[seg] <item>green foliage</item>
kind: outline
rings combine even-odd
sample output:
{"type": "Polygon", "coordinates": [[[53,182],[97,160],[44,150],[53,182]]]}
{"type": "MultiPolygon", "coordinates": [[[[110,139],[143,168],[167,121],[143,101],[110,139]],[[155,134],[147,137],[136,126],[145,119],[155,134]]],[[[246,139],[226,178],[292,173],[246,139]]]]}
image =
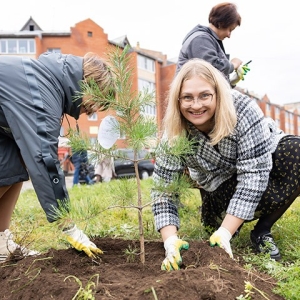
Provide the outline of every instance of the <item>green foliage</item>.
{"type": "Polygon", "coordinates": [[[97,292],[92,290],[95,289],[99,283],[99,274],[96,274],[92,276],[87,283],[86,286],[83,286],[83,284],[80,280],[80,279],[75,276],[71,275],[66,277],[64,280],[65,282],[68,278],[69,280],[74,279],[77,284],[79,285],[79,289],[72,299],[73,300],[93,300],[95,299],[94,294],[97,292]],[[94,277],[96,278],[96,282],[94,282],[92,281],[94,277]]]}
{"type": "Polygon", "coordinates": [[[124,254],[126,257],[127,262],[135,262],[135,260],[137,256],[138,254],[139,256],[138,250],[132,246],[130,244],[127,249],[124,250],[124,254]]]}
{"type": "Polygon", "coordinates": [[[69,128],[67,135],[69,138],[70,136],[70,140],[68,144],[71,147],[73,152],[80,152],[84,150],[88,150],[90,147],[90,141],[88,136],[84,133],[80,133],[75,129],[69,128]]]}
{"type": "Polygon", "coordinates": [[[238,300],[250,300],[252,299],[251,295],[259,294],[262,299],[265,299],[270,300],[265,293],[257,288],[248,281],[245,281],[245,290],[244,290],[246,294],[245,295],[241,295],[238,297],[235,298],[238,300]]]}

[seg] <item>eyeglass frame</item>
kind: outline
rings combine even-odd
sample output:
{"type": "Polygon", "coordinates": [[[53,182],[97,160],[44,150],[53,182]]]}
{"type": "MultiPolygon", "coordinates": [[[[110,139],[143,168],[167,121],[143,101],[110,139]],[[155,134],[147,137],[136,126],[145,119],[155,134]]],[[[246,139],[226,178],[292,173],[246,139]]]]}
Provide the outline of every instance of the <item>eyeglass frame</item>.
{"type": "Polygon", "coordinates": [[[190,95],[186,95],[178,98],[178,100],[183,107],[188,108],[195,104],[197,101],[197,103],[201,103],[203,105],[207,105],[211,104],[213,97],[216,93],[212,94],[212,93],[203,92],[205,93],[200,94],[200,96],[195,97],[190,95]],[[189,97],[193,98],[190,103],[186,105],[182,103],[182,101],[184,97],[189,97]],[[207,100],[201,100],[201,98],[199,98],[203,95],[208,95],[210,96],[210,100],[209,101],[207,100]],[[207,101],[207,103],[205,102],[207,101]]]}

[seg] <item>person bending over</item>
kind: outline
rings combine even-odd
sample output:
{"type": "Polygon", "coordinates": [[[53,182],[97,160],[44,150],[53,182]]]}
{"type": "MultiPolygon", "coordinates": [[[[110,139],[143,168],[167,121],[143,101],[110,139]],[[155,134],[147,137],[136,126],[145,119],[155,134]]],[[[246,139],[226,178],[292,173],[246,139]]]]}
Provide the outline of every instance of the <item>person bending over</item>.
{"type": "MultiPolygon", "coordinates": [[[[83,57],[58,53],[43,53],[38,59],[16,56],[0,56],[0,196],[0,258],[3,260],[19,246],[14,242],[13,237],[9,229],[12,214],[20,193],[23,182],[30,178],[40,203],[49,222],[58,221],[53,212],[59,208],[59,202],[68,208],[69,196],[66,188],[64,175],[58,157],[58,138],[60,134],[61,118],[65,114],[73,117],[77,120],[82,113],[89,115],[103,108],[88,95],[79,94],[81,90],[81,82],[88,83],[92,81],[97,84],[104,97],[108,96],[113,94],[113,77],[106,63],[94,53],[88,53],[83,57]]],[[[66,224],[61,224],[67,239],[77,250],[81,250],[91,257],[102,252],[71,220],[66,224]]],[[[24,255],[34,255],[38,252],[21,247],[24,255]]]]}

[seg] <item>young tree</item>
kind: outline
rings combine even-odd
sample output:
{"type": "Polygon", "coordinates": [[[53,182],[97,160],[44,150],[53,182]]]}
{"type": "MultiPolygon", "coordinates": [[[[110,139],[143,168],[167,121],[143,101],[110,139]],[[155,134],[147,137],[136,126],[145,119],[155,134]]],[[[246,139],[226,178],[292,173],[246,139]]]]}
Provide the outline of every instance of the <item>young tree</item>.
{"type": "MultiPolygon", "coordinates": [[[[133,149],[134,155],[132,161],[134,165],[137,194],[137,202],[132,204],[132,193],[124,191],[124,184],[120,197],[114,197],[115,200],[122,199],[121,205],[114,205],[109,208],[121,207],[124,208],[133,208],[138,210],[139,235],[140,243],[140,259],[143,264],[145,260],[144,232],[143,223],[143,209],[151,204],[151,201],[147,203],[143,203],[143,196],[141,192],[141,185],[138,168],[138,152],[143,149],[153,147],[153,139],[158,139],[156,119],[148,116],[144,113],[147,107],[155,104],[155,97],[154,92],[147,89],[140,91],[134,90],[132,86],[134,74],[132,64],[133,66],[135,56],[131,55],[130,47],[126,46],[123,50],[119,48],[112,48],[107,54],[108,62],[115,78],[115,85],[112,89],[111,96],[104,98],[97,85],[92,81],[81,83],[82,94],[77,95],[81,97],[83,93],[89,96],[91,100],[96,102],[105,110],[115,115],[117,122],[113,122],[111,127],[112,135],[117,131],[121,132],[122,136],[126,136],[126,141],[127,147],[133,149]],[[124,201],[125,195],[129,196],[124,201]]],[[[89,150],[94,153],[95,159],[101,155],[110,156],[130,160],[120,152],[116,151],[116,146],[109,149],[102,148],[100,140],[98,144],[91,144],[88,138],[82,135],[77,132],[71,131],[70,137],[72,149],[82,149],[83,145],[85,149],[89,150]]],[[[178,139],[170,148],[167,144],[162,144],[158,150],[154,149],[154,155],[159,155],[160,151],[170,151],[178,156],[179,159],[190,152],[192,143],[187,138],[183,137],[178,139]]],[[[160,183],[154,188],[175,194],[174,201],[178,201],[176,195],[185,193],[189,185],[187,177],[177,178],[169,187],[160,183]]],[[[129,189],[133,189],[129,182],[126,185],[129,189]]]]}
{"type": "MultiPolygon", "coordinates": [[[[141,186],[138,168],[138,152],[142,149],[149,148],[157,132],[156,122],[155,118],[151,118],[144,113],[147,106],[155,105],[155,100],[154,93],[146,89],[141,91],[137,91],[132,88],[133,78],[133,68],[132,66],[134,57],[131,54],[129,45],[123,49],[117,48],[113,48],[107,53],[108,63],[115,77],[114,96],[107,98],[104,97],[96,84],[92,81],[81,83],[81,92],[77,97],[81,97],[83,93],[89,96],[91,100],[96,102],[104,109],[114,114],[118,122],[113,125],[111,130],[115,131],[120,131],[122,135],[126,137],[126,141],[127,147],[133,149],[134,155],[133,162],[136,176],[135,177],[137,189],[137,204],[128,206],[138,210],[139,231],[140,243],[140,254],[141,262],[145,263],[144,236],[142,211],[145,206],[142,201],[141,186]]],[[[97,144],[91,144],[87,137],[72,131],[70,137],[72,149],[82,148],[84,140],[85,148],[95,153],[95,157],[102,155],[111,156],[118,158],[127,159],[113,147],[110,149],[106,149],[97,144]]]]}

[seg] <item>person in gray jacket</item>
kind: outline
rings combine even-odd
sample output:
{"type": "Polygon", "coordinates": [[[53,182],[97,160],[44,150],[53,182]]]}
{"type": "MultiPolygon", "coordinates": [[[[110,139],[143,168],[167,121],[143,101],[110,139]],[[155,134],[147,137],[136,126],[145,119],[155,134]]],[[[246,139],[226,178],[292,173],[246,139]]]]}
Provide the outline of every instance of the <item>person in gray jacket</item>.
{"type": "Polygon", "coordinates": [[[230,240],[240,226],[245,222],[257,220],[250,234],[250,239],[256,251],[268,253],[272,259],[278,260],[282,257],[271,232],[272,227],[300,194],[300,158],[299,154],[300,136],[288,135],[278,128],[272,118],[265,118],[256,101],[230,87],[221,72],[202,59],[190,59],[181,69],[172,82],[167,100],[168,104],[163,122],[164,135],[158,147],[153,177],[154,182],[159,183],[152,189],[153,211],[156,228],[161,234],[166,252],[166,257],[162,264],[162,269],[169,270],[178,269],[182,261],[180,254],[180,249],[188,249],[188,243],[177,236],[180,225],[178,210],[177,191],[172,192],[168,188],[176,179],[181,177],[185,169],[188,168],[191,179],[199,184],[203,190],[202,196],[201,217],[205,229],[211,233],[210,240],[211,246],[220,246],[233,258],[230,240]],[[180,155],[171,149],[179,137],[185,137],[193,144],[188,154],[180,155]]]}
{"type": "MultiPolygon", "coordinates": [[[[185,62],[193,58],[198,58],[203,59],[212,64],[216,68],[223,73],[227,80],[230,82],[229,75],[239,68],[242,64],[242,60],[238,58],[234,58],[230,60],[230,56],[226,52],[224,48],[223,41],[226,38],[230,38],[232,31],[234,31],[236,27],[241,25],[241,17],[237,10],[236,4],[225,2],[214,6],[211,10],[208,18],[209,26],[197,25],[187,34],[183,41],[177,64],[176,75],[185,62]]],[[[237,81],[234,81],[232,86],[236,85],[237,81]]]]}
{"type": "MultiPolygon", "coordinates": [[[[100,57],[93,53],[88,53],[83,57],[57,53],[43,53],[38,59],[16,56],[0,56],[0,196],[0,259],[4,259],[19,246],[14,241],[9,229],[11,217],[22,187],[22,182],[30,178],[40,203],[49,222],[57,221],[54,212],[59,207],[59,203],[68,207],[69,197],[63,172],[60,167],[58,156],[58,138],[60,134],[62,115],[67,114],[77,120],[82,113],[91,114],[102,108],[100,104],[81,92],[81,82],[95,82],[104,96],[113,94],[113,76],[106,63],[100,57]]],[[[83,251],[91,257],[102,252],[88,237],[71,222],[61,225],[59,221],[68,242],[78,250],[83,251]]],[[[21,247],[24,255],[32,255],[37,253],[21,247]]]]}

